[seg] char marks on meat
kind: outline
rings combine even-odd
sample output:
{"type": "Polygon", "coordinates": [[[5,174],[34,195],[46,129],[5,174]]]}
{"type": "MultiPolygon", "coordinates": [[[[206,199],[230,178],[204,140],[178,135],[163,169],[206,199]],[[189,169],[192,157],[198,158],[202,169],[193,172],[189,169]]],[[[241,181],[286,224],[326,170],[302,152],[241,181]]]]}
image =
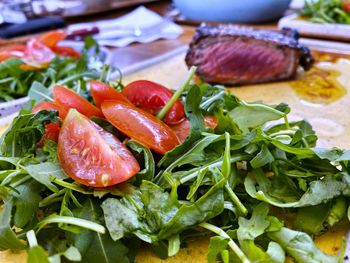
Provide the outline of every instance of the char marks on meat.
{"type": "Polygon", "coordinates": [[[310,68],[313,62],[309,49],[299,44],[297,32],[289,29],[284,29],[282,33],[263,30],[256,30],[234,26],[223,25],[214,27],[212,26],[203,25],[197,28],[186,57],[186,62],[188,66],[197,65],[197,73],[202,80],[214,84],[220,84],[229,85],[257,83],[281,80],[295,77],[299,64],[306,70],[310,68]]]}

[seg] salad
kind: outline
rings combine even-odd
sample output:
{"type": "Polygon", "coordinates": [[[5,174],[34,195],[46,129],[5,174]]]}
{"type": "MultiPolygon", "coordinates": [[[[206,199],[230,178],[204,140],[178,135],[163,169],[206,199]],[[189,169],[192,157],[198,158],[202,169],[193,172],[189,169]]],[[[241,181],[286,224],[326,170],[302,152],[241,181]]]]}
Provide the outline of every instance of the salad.
{"type": "Polygon", "coordinates": [[[190,240],[203,236],[211,236],[207,257],[207,262],[284,262],[288,257],[297,262],[337,262],[344,257],[344,248],[335,256],[324,253],[313,243],[313,237],[326,231],[343,220],[349,220],[350,172],[350,150],[315,148],[317,136],[307,121],[288,122],[289,107],[285,104],[267,105],[261,102],[246,103],[227,91],[224,87],[190,83],[196,68],[191,69],[183,85],[177,91],[172,91],[155,82],[140,80],[124,85],[120,81],[110,82],[104,70],[99,80],[73,81],[71,90],[61,84],[42,89],[37,85],[32,86],[29,92],[36,104],[23,110],[0,139],[0,197],[3,203],[0,218],[0,250],[27,250],[28,262],[134,262],[137,251],[142,243],[148,243],[160,258],[172,257],[190,240]],[[284,214],[293,214],[293,220],[286,225],[284,214]],[[90,86],[88,93],[75,86],[90,86]]]}
{"type": "Polygon", "coordinates": [[[350,24],[350,0],[316,0],[318,1],[310,0],[306,0],[303,9],[300,10],[299,13],[302,17],[305,17],[312,22],[317,23],[331,23],[346,24],[350,24]]]}
{"type": "MultiPolygon", "coordinates": [[[[65,31],[52,31],[35,38],[30,39],[24,44],[12,44],[0,48],[0,102],[10,101],[27,96],[30,88],[33,83],[39,83],[45,86],[54,85],[59,79],[61,84],[71,87],[72,81],[82,80],[87,77],[94,78],[98,78],[97,71],[100,67],[98,60],[100,60],[97,54],[98,49],[95,41],[91,38],[87,38],[83,49],[80,53],[73,48],[68,46],[63,46],[59,43],[67,37],[65,31]]],[[[86,87],[82,86],[83,90],[86,87]]]]}

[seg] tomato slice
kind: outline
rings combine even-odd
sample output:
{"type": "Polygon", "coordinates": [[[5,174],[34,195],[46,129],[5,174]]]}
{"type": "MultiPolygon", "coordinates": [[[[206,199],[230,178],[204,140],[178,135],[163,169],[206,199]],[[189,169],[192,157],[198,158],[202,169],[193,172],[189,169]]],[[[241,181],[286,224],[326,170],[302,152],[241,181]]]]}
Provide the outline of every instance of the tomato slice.
{"type": "Polygon", "coordinates": [[[109,186],[123,182],[134,176],[140,170],[140,166],[130,151],[112,134],[104,130],[96,124],[75,110],[71,109],[63,123],[59,137],[58,144],[58,158],[63,169],[70,177],[82,184],[94,187],[104,187],[109,186]]]}
{"type": "MultiPolygon", "coordinates": [[[[139,80],[133,82],[129,84],[122,90],[122,94],[124,94],[130,102],[148,112],[154,115],[158,113],[170,99],[173,95],[173,92],[165,87],[157,83],[151,81],[143,80],[139,80]]],[[[180,122],[184,119],[185,115],[184,108],[181,100],[177,100],[165,116],[164,121],[168,124],[175,124],[180,122]]]]}
{"type": "MultiPolygon", "coordinates": [[[[50,123],[45,125],[45,132],[42,138],[38,144],[39,148],[43,146],[45,141],[48,140],[52,140],[56,142],[58,141],[58,138],[60,130],[60,125],[57,121],[56,123],[50,123]]],[[[45,101],[36,105],[32,110],[33,113],[35,113],[42,110],[55,110],[59,112],[59,118],[64,119],[67,114],[67,111],[58,105],[52,102],[46,101],[45,101]]]]}
{"type": "Polygon", "coordinates": [[[101,106],[102,111],[107,120],[114,126],[128,136],[137,141],[145,145],[158,153],[163,154],[172,149],[180,143],[173,131],[164,123],[149,113],[140,109],[129,103],[122,101],[104,101],[101,106]]]}
{"type": "Polygon", "coordinates": [[[26,48],[26,46],[25,45],[15,44],[14,45],[10,45],[0,48],[0,62],[2,62],[8,59],[13,57],[17,58],[21,58],[24,56],[24,52],[26,48]]]}
{"type": "Polygon", "coordinates": [[[60,41],[64,40],[67,36],[67,35],[64,31],[60,30],[56,30],[58,31],[51,31],[44,34],[39,37],[38,40],[41,43],[50,48],[55,47],[60,41]]]}
{"type": "Polygon", "coordinates": [[[93,117],[94,116],[103,118],[103,115],[99,109],[88,101],[75,92],[65,87],[56,85],[53,89],[53,97],[56,103],[67,110],[67,111],[71,108],[75,109],[89,118],[93,117]]]}
{"type": "Polygon", "coordinates": [[[63,46],[53,46],[55,47],[51,47],[51,50],[57,55],[61,56],[65,56],[77,59],[81,58],[80,57],[80,53],[78,51],[71,47],[63,46]]]}
{"type": "Polygon", "coordinates": [[[41,110],[54,110],[58,111],[59,115],[60,118],[63,119],[65,118],[68,112],[65,108],[53,102],[47,101],[43,101],[34,106],[34,107],[32,110],[33,113],[37,112],[41,110]]]}
{"type": "Polygon", "coordinates": [[[107,84],[100,81],[94,80],[93,79],[90,83],[90,90],[94,101],[96,105],[96,106],[100,108],[103,101],[108,100],[121,100],[127,102],[129,102],[127,98],[122,94],[118,92],[107,84]]]}
{"type": "Polygon", "coordinates": [[[35,39],[30,39],[27,43],[26,49],[24,53],[23,61],[27,64],[36,68],[43,68],[47,67],[54,57],[54,53],[51,50],[51,49],[46,46],[35,39]]]}
{"type": "MultiPolygon", "coordinates": [[[[174,125],[169,125],[169,126],[174,132],[178,138],[181,143],[183,143],[189,135],[190,131],[190,124],[187,118],[184,121],[178,124],[174,125]]],[[[207,128],[215,129],[218,123],[218,121],[216,117],[214,116],[205,116],[204,118],[204,122],[207,128]]]]}

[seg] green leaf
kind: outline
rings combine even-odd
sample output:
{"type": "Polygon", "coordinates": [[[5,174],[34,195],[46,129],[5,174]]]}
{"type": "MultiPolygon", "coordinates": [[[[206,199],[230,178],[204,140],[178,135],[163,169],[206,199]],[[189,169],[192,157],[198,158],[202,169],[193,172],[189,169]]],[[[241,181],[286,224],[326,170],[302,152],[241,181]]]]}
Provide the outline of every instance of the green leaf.
{"type": "Polygon", "coordinates": [[[31,177],[49,189],[54,192],[58,192],[58,188],[52,183],[52,179],[49,178],[52,177],[62,180],[66,179],[67,177],[60,165],[57,163],[47,162],[43,162],[45,163],[42,163],[30,165],[23,167],[24,171],[25,169],[31,177]]]}
{"type": "Polygon", "coordinates": [[[266,145],[264,144],[263,143],[260,151],[250,162],[250,163],[253,168],[257,168],[262,167],[267,164],[271,163],[274,161],[274,157],[273,156],[266,145]]]}
{"type": "Polygon", "coordinates": [[[53,101],[53,99],[51,96],[51,90],[46,87],[42,84],[40,82],[34,81],[31,86],[28,92],[28,95],[30,99],[35,100],[36,103],[39,103],[43,101],[53,101]]]}
{"type": "Polygon", "coordinates": [[[197,85],[192,85],[189,90],[186,97],[185,105],[185,109],[186,115],[190,122],[190,126],[191,128],[189,136],[184,143],[176,147],[172,150],[166,153],[160,161],[159,160],[158,166],[168,166],[178,159],[179,156],[188,151],[194,143],[201,137],[201,133],[206,130],[204,123],[204,119],[200,108],[201,98],[201,91],[197,85]]]}
{"type": "Polygon", "coordinates": [[[317,248],[310,236],[302,232],[297,231],[286,228],[283,228],[278,231],[274,232],[269,232],[268,235],[271,239],[278,243],[287,253],[289,255],[293,257],[297,262],[304,263],[306,262],[311,263],[321,263],[319,262],[329,263],[338,262],[338,259],[336,257],[327,255],[317,248]]]}
{"type": "Polygon", "coordinates": [[[16,227],[23,228],[35,215],[39,207],[39,203],[41,199],[40,193],[44,188],[34,180],[30,180],[23,184],[22,184],[15,188],[16,190],[13,194],[14,200],[13,204],[15,209],[14,218],[14,223],[16,227]]]}
{"type": "Polygon", "coordinates": [[[239,226],[237,234],[239,240],[253,240],[263,234],[270,224],[270,222],[267,217],[269,209],[266,203],[261,203],[260,204],[256,206],[253,212],[251,219],[248,220],[248,219],[241,217],[238,219],[239,226]]]}
{"type": "Polygon", "coordinates": [[[27,253],[28,253],[27,262],[28,263],[50,263],[47,255],[45,251],[42,247],[38,246],[33,246],[35,247],[30,248],[27,253]]]}
{"type": "MultiPolygon", "coordinates": [[[[137,248],[132,240],[128,244],[129,249],[120,241],[113,241],[108,233],[102,234],[87,230],[85,230],[76,235],[73,235],[74,245],[80,252],[82,256],[82,262],[91,263],[112,263],[117,262],[124,263],[133,262],[133,248],[136,252],[137,248]]],[[[75,215],[81,218],[100,224],[104,224],[103,214],[99,203],[94,198],[86,198],[82,208],[74,210],[75,215]]]]}
{"type": "Polygon", "coordinates": [[[138,185],[140,185],[142,180],[147,180],[152,181],[153,178],[155,173],[155,162],[153,156],[151,152],[148,148],[137,142],[132,140],[130,140],[125,144],[129,147],[130,147],[134,155],[137,159],[139,163],[140,164],[144,167],[141,171],[136,174],[136,180],[138,185]]]}
{"type": "Polygon", "coordinates": [[[228,243],[229,239],[221,237],[222,236],[215,236],[210,238],[210,241],[207,254],[207,262],[210,263],[216,263],[218,262],[217,259],[222,251],[227,249],[228,247],[228,243]]]}
{"type": "MultiPolygon", "coordinates": [[[[299,200],[290,202],[285,202],[281,200],[277,197],[272,197],[269,193],[269,189],[272,189],[271,185],[266,177],[260,172],[255,172],[254,175],[251,172],[245,179],[244,185],[247,192],[251,197],[278,207],[297,207],[312,206],[327,202],[331,200],[336,197],[343,195],[350,196],[349,184],[350,186],[350,176],[345,173],[334,176],[328,176],[320,180],[316,180],[311,182],[309,187],[299,200]],[[259,186],[261,190],[257,190],[255,185],[256,183],[256,179],[260,180],[259,186]]],[[[296,195],[295,198],[299,198],[296,195]]]]}
{"type": "Polygon", "coordinates": [[[13,208],[13,198],[9,195],[7,191],[4,187],[0,187],[0,198],[3,200],[4,204],[0,213],[0,250],[5,250],[9,249],[14,250],[22,250],[26,248],[26,246],[21,240],[17,238],[16,234],[13,231],[11,225],[11,215],[13,208]]]}
{"type": "Polygon", "coordinates": [[[241,101],[239,106],[235,107],[233,110],[229,112],[229,115],[242,131],[242,132],[247,133],[250,128],[254,128],[262,125],[269,121],[276,120],[284,117],[285,113],[267,105],[254,103],[249,104],[241,101]]]}
{"type": "Polygon", "coordinates": [[[309,234],[316,235],[320,233],[323,231],[331,208],[331,202],[329,202],[325,204],[320,204],[315,206],[299,208],[298,211],[297,216],[294,222],[294,226],[296,230],[299,230],[305,232],[309,234]]]}
{"type": "Polygon", "coordinates": [[[1,156],[6,157],[24,157],[25,155],[33,153],[36,147],[36,145],[42,137],[44,133],[45,128],[45,124],[58,121],[56,111],[41,111],[35,114],[27,114],[16,117],[11,126],[2,136],[0,140],[0,152],[1,156]]]}

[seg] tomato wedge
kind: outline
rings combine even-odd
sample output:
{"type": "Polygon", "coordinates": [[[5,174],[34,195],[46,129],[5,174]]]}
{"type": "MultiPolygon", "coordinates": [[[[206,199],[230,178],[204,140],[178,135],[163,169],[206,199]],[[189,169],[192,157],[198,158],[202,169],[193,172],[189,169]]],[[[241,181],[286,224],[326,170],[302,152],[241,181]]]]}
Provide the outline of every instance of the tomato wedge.
{"type": "MultiPolygon", "coordinates": [[[[122,94],[124,94],[130,102],[148,112],[154,115],[158,113],[170,99],[173,95],[173,92],[165,87],[157,83],[151,81],[143,80],[139,80],[133,82],[129,84],[122,90],[122,94]]],[[[185,115],[184,108],[181,100],[177,100],[165,116],[164,121],[168,124],[175,124],[180,122],[184,119],[185,115]]]]}
{"type": "Polygon", "coordinates": [[[121,100],[127,102],[129,102],[127,98],[122,94],[118,92],[107,84],[103,82],[95,80],[90,81],[90,90],[94,101],[96,105],[96,106],[100,108],[103,101],[108,100],[121,100]]]}
{"type": "Polygon", "coordinates": [[[141,169],[135,158],[129,150],[112,134],[104,130],[96,124],[75,110],[71,109],[63,123],[59,137],[58,144],[58,158],[63,169],[67,175],[82,184],[94,187],[104,187],[109,186],[123,182],[135,175],[141,169]]]}
{"type": "Polygon", "coordinates": [[[64,40],[67,36],[67,35],[64,31],[60,30],[56,30],[58,31],[51,31],[44,34],[39,37],[38,40],[41,43],[50,48],[55,47],[60,41],[64,40]]]}
{"type": "MultiPolygon", "coordinates": [[[[52,140],[56,142],[58,141],[58,138],[60,130],[60,126],[58,122],[54,123],[50,123],[45,125],[45,133],[39,143],[38,142],[39,148],[43,146],[45,141],[48,140],[52,140]]],[[[59,118],[64,119],[67,114],[67,111],[58,105],[52,102],[46,101],[45,101],[36,105],[32,110],[33,113],[35,113],[42,110],[55,110],[59,112],[59,118]]]]}
{"type": "Polygon", "coordinates": [[[65,87],[56,85],[53,89],[53,97],[56,103],[67,110],[67,111],[71,108],[75,109],[89,118],[93,117],[94,116],[103,118],[103,115],[99,109],[88,101],[75,92],[65,87]]]}
{"type": "Polygon", "coordinates": [[[140,109],[129,103],[122,101],[104,101],[101,106],[102,111],[107,120],[114,126],[128,136],[137,141],[138,141],[158,153],[163,154],[172,149],[180,143],[174,132],[164,123],[149,113],[140,109]]]}
{"type": "Polygon", "coordinates": [[[44,68],[48,66],[48,65],[54,57],[54,53],[51,50],[51,49],[35,39],[30,39],[27,43],[26,49],[24,53],[23,61],[27,64],[36,68],[44,68]]]}
{"type": "Polygon", "coordinates": [[[56,54],[61,56],[65,56],[77,59],[81,58],[80,57],[80,53],[73,48],[72,47],[62,46],[55,46],[50,49],[56,54]]]}
{"type": "MultiPolygon", "coordinates": [[[[181,143],[183,143],[189,135],[190,131],[190,124],[187,118],[184,121],[178,124],[174,125],[169,125],[169,126],[174,132],[178,138],[181,143]]],[[[217,126],[218,122],[217,118],[214,116],[205,116],[204,118],[204,122],[206,126],[207,127],[213,129],[217,126]]]]}

